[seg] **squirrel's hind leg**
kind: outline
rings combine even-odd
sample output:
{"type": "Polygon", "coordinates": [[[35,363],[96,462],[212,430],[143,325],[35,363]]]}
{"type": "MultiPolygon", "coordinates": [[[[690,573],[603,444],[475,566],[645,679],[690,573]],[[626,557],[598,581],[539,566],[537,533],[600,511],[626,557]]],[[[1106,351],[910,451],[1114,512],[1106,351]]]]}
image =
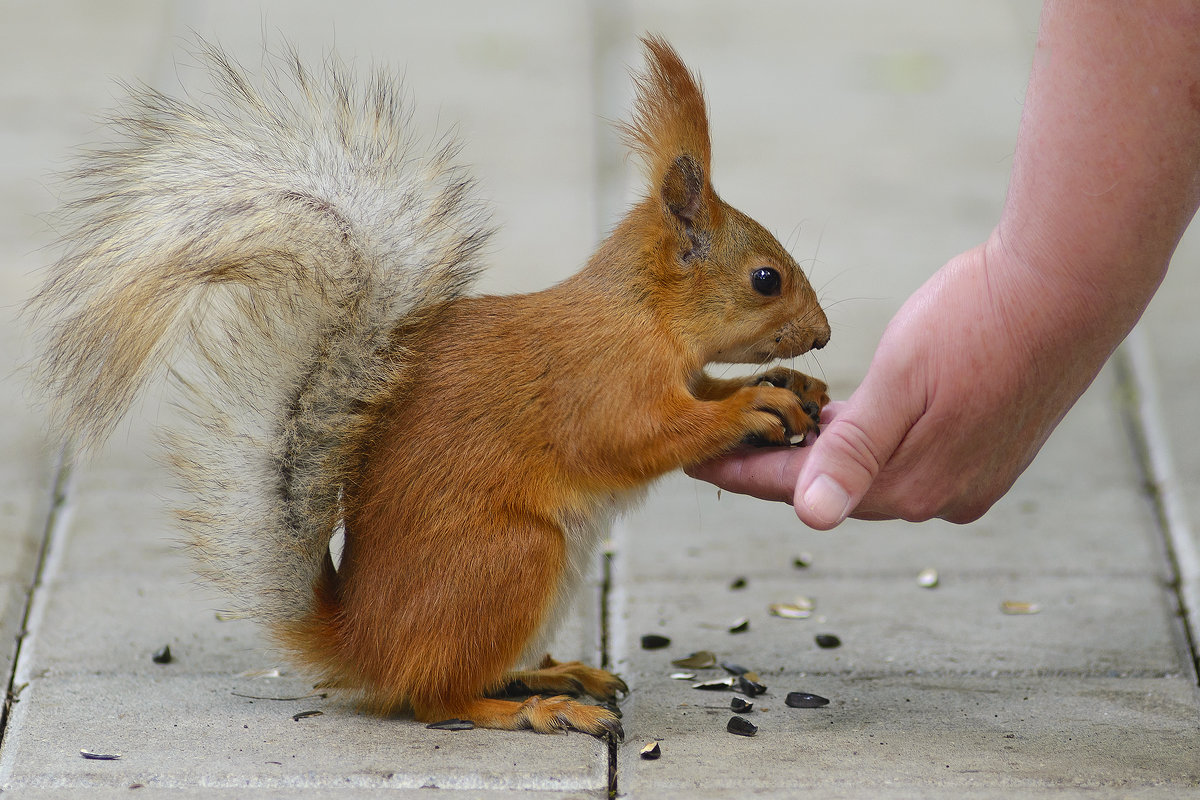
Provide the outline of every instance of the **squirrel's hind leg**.
{"type": "Polygon", "coordinates": [[[419,721],[430,723],[439,721],[447,716],[472,721],[477,727],[509,730],[530,729],[542,733],[553,733],[574,730],[600,737],[611,736],[620,741],[624,736],[620,721],[612,711],[603,707],[586,704],[564,696],[544,697],[535,695],[523,701],[489,698],[478,698],[453,709],[432,711],[413,704],[414,717],[419,721]]]}
{"type": "Polygon", "coordinates": [[[587,695],[600,700],[614,701],[619,693],[628,693],[628,686],[621,678],[605,670],[586,665],[578,661],[558,662],[547,654],[536,669],[513,671],[505,676],[506,685],[502,691],[506,694],[534,694],[545,693],[564,694],[576,696],[587,695]]]}

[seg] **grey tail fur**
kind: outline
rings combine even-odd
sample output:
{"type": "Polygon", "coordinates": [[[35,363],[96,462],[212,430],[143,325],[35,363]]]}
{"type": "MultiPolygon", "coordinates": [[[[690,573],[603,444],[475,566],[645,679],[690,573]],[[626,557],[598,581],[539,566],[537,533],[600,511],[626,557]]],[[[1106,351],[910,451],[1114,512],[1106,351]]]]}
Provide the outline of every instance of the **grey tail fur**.
{"type": "Polygon", "coordinates": [[[69,181],[80,197],[67,207],[67,250],[29,306],[44,339],[36,369],[58,432],[85,450],[105,439],[146,385],[170,370],[189,423],[165,434],[168,462],[191,496],[192,507],[179,513],[201,573],[229,593],[234,610],[259,617],[278,630],[311,614],[331,535],[341,521],[340,492],[355,470],[355,439],[364,424],[363,410],[405,380],[402,330],[418,316],[464,293],[478,275],[478,254],[490,231],[468,180],[452,162],[457,146],[445,140],[427,151],[417,146],[399,80],[378,69],[360,86],[333,60],[317,75],[305,68],[293,52],[271,61],[263,77],[255,79],[217,48],[201,42],[200,54],[214,85],[213,100],[177,100],[146,88],[133,91],[127,110],[112,119],[118,140],[88,155],[69,181]]]}

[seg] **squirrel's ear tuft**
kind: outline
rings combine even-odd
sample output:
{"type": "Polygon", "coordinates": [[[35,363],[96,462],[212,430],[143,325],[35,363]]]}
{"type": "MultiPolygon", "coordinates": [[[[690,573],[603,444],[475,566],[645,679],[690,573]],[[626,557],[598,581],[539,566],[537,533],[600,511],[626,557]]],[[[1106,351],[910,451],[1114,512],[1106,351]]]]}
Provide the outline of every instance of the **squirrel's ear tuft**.
{"type": "Polygon", "coordinates": [[[678,169],[681,157],[690,161],[688,175],[698,175],[702,187],[708,183],[710,172],[710,143],[705,102],[699,79],[689,71],[673,48],[660,36],[647,36],[641,40],[646,49],[647,65],[646,71],[633,77],[637,95],[633,120],[618,126],[631,150],[640,157],[649,184],[653,187],[661,186],[669,206],[672,201],[667,198],[668,182],[676,182],[671,172],[678,169]]]}

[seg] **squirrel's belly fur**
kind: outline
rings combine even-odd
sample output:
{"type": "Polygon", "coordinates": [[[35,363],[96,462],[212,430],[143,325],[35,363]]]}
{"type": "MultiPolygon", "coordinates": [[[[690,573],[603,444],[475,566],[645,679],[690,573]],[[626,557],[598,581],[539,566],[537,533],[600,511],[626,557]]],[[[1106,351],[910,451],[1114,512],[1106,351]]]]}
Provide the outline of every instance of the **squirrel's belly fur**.
{"type": "Polygon", "coordinates": [[[718,455],[747,439],[776,444],[815,429],[825,386],[783,367],[750,379],[712,379],[702,369],[711,360],[789,358],[828,341],[829,325],[801,269],[767,230],[720,200],[712,186],[706,110],[699,84],[664,40],[650,37],[633,120],[621,129],[643,163],[647,191],[577,275],[539,293],[507,297],[469,296],[490,229],[449,141],[425,150],[412,133],[400,83],[381,69],[359,87],[339,65],[312,74],[293,54],[272,62],[263,78],[252,77],[215,47],[200,48],[215,86],[211,101],[178,100],[144,89],[112,120],[117,139],[86,156],[70,183],[79,194],[67,207],[67,250],[29,305],[45,341],[36,367],[58,433],[86,449],[108,435],[146,384],[167,372],[188,420],[163,435],[165,458],[192,500],[179,515],[200,574],[227,591],[234,610],[259,619],[298,662],[382,712],[406,707],[425,722],[458,715],[486,727],[621,733],[613,712],[554,694],[613,699],[626,685],[615,675],[574,662],[532,661],[583,578],[611,519],[665,472],[718,455]],[[488,697],[508,684],[533,694],[523,702],[488,697]],[[329,539],[340,529],[346,537],[339,565],[332,562],[329,539]]]}

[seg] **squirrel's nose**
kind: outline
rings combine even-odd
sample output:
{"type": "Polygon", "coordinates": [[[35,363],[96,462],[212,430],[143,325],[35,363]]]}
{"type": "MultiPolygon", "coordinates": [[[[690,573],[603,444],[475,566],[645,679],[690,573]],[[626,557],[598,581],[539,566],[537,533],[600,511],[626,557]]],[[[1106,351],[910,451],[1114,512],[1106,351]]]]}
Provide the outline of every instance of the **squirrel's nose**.
{"type": "Polygon", "coordinates": [[[830,337],[830,331],[827,325],[820,331],[815,336],[810,349],[821,349],[828,344],[830,337]]]}

